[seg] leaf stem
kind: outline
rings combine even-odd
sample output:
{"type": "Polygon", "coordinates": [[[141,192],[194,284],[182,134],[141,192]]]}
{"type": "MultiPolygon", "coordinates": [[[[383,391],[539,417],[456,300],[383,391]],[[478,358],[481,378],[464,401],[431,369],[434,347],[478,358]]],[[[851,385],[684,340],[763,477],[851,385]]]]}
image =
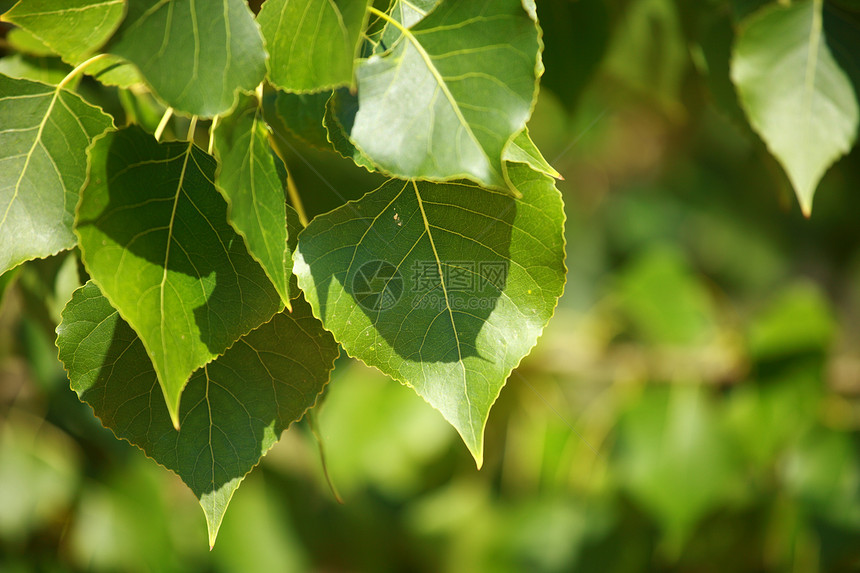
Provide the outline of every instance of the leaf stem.
{"type": "Polygon", "coordinates": [[[168,107],[165,111],[156,129],[154,136],[156,141],[160,141],[162,135],[169,121],[172,116],[174,111],[172,107],[168,107]]]}
{"type": "Polygon", "coordinates": [[[310,430],[317,444],[321,462],[322,470],[327,483],[337,503],[344,505],[344,501],[339,494],[332,480],[328,470],[324,445],[322,438],[318,431],[316,420],[313,410],[307,411],[307,419],[310,430]]]}
{"type": "Polygon", "coordinates": [[[194,137],[198,118],[195,114],[191,119],[186,139],[190,143],[194,143],[194,137]]]}
{"type": "Polygon", "coordinates": [[[213,155],[215,136],[215,132],[220,116],[216,114],[212,120],[209,131],[209,139],[207,151],[209,155],[213,155]]]}
{"type": "MultiPolygon", "coordinates": [[[[287,168],[287,189],[290,200],[298,215],[301,224],[304,228],[308,225],[309,221],[298,191],[292,176],[287,168]]],[[[285,166],[287,167],[287,163],[283,154],[276,142],[271,132],[268,137],[270,145],[275,153],[285,166]]]]}
{"type": "Polygon", "coordinates": [[[371,5],[368,9],[370,13],[375,15],[396,27],[401,33],[406,33],[407,30],[401,23],[394,19],[386,13],[377,9],[371,5]]]}
{"type": "Polygon", "coordinates": [[[92,57],[79,64],[64,77],[56,87],[57,91],[63,89],[66,85],[86,68],[95,62],[100,60],[106,58],[109,54],[103,53],[92,57]]]}

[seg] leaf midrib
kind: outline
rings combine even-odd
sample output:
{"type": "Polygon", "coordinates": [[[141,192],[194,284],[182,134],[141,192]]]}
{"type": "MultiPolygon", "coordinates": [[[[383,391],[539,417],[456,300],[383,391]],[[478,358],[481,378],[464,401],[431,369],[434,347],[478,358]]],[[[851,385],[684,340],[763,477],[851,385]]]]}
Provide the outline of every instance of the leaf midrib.
{"type": "Polygon", "coordinates": [[[819,50],[822,32],[822,0],[813,0],[812,11],[812,19],[809,37],[809,45],[807,53],[807,62],[805,75],[804,88],[803,122],[805,135],[808,138],[812,120],[815,95],[815,85],[817,74],[817,69],[819,50]]]}
{"type": "Polygon", "coordinates": [[[437,251],[431,230],[431,227],[424,208],[422,199],[416,181],[412,179],[412,183],[425,229],[436,263],[445,300],[446,308],[450,320],[458,354],[458,363],[461,367],[463,376],[463,383],[464,395],[466,400],[469,419],[469,428],[472,435],[472,441],[476,440],[472,410],[472,403],[469,395],[468,384],[465,365],[463,359],[459,337],[450,302],[441,261],[437,251]]]}
{"type": "MultiPolygon", "coordinates": [[[[172,241],[173,241],[173,231],[179,199],[183,187],[189,160],[193,146],[193,142],[189,142],[185,155],[174,199],[170,220],[168,226],[168,233],[163,266],[163,274],[159,289],[160,304],[159,308],[160,312],[160,327],[162,354],[163,365],[166,385],[168,377],[168,351],[166,343],[166,327],[165,294],[168,272],[168,266],[172,241]]],[[[177,428],[179,424],[178,415],[178,407],[174,413],[174,408],[169,408],[171,419],[177,428]]]]}

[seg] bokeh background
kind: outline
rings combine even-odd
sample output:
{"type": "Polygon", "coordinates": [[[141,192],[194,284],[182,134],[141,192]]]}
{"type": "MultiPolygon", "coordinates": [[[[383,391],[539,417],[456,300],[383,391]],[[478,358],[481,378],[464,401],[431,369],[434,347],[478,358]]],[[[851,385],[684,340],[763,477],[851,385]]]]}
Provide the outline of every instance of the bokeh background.
{"type": "MultiPolygon", "coordinates": [[[[453,429],[412,391],[343,356],[314,419],[319,443],[306,420],[293,426],[236,493],[211,553],[201,509],[180,480],[107,431],[70,389],[52,343],[59,312],[83,276],[75,252],[28,264],[0,277],[0,520],[0,571],[214,571],[595,572],[854,571],[860,566],[860,151],[856,149],[829,171],[819,187],[812,219],[803,219],[785,175],[746,124],[727,75],[735,22],[764,2],[745,0],[538,0],[546,47],[546,73],[530,130],[547,157],[566,178],[558,183],[567,204],[567,289],[539,345],[509,380],[489,419],[485,467],[479,472],[453,429]],[[324,478],[320,442],[332,485],[324,478]]],[[[379,180],[340,158],[281,134],[292,174],[310,212],[319,214],[373,188],[379,180]]],[[[859,7],[853,0],[825,4],[825,29],[830,47],[860,92],[859,7]]],[[[85,82],[79,87],[118,118],[154,125],[163,110],[145,94],[101,90],[85,82]]],[[[14,54],[4,29],[0,73],[65,75],[62,63],[40,54],[14,54]]]]}

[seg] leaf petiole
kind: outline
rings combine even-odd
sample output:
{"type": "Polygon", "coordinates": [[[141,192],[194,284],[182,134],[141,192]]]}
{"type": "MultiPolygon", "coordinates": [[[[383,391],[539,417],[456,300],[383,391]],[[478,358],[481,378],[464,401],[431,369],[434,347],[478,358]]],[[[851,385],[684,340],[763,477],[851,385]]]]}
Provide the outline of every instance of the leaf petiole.
{"type": "Polygon", "coordinates": [[[207,153],[212,156],[213,154],[215,139],[215,131],[217,127],[219,121],[220,115],[215,115],[212,120],[209,131],[209,141],[207,149],[207,153]]]}
{"type": "MultiPolygon", "coordinates": [[[[293,179],[288,170],[287,181],[287,189],[290,200],[299,217],[300,222],[304,228],[310,223],[308,218],[296,186],[293,179]]],[[[271,132],[269,134],[269,142],[273,150],[286,168],[287,163],[271,132]]]]}
{"type": "Polygon", "coordinates": [[[168,107],[165,111],[158,125],[154,134],[156,141],[160,141],[162,135],[168,123],[172,116],[174,111],[172,107],[168,107]]]}
{"type": "Polygon", "coordinates": [[[192,116],[188,131],[186,138],[188,142],[193,144],[198,118],[196,115],[192,116]]]}
{"type": "Polygon", "coordinates": [[[108,54],[103,53],[92,57],[79,64],[64,77],[57,86],[56,89],[58,92],[62,89],[73,79],[86,68],[97,61],[106,58],[108,54]]]}

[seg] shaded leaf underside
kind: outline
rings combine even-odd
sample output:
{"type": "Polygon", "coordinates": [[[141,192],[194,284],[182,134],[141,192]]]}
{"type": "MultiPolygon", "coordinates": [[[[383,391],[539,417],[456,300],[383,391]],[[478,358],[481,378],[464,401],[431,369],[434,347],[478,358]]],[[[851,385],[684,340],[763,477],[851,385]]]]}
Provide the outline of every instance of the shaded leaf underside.
{"type": "Polygon", "coordinates": [[[77,291],[64,311],[56,342],[73,388],[115,435],[136,445],[157,462],[177,473],[198,497],[206,515],[212,545],[230,499],[244,477],[293,421],[298,420],[314,403],[327,382],[338,352],[336,343],[311,314],[309,306],[302,299],[293,300],[293,313],[283,312],[239,340],[218,359],[194,373],[185,390],[180,414],[181,428],[174,430],[152,364],[138,336],[119,316],[92,281],[77,291]]]}

